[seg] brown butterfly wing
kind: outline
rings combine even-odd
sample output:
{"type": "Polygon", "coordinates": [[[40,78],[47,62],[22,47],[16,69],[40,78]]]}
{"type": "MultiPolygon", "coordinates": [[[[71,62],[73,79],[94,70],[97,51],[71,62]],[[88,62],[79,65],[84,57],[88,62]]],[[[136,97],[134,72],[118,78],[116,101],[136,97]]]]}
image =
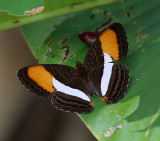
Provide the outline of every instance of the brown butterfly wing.
{"type": "Polygon", "coordinates": [[[55,78],[56,79],[62,83],[72,88],[74,88],[82,91],[85,92],[85,90],[82,82],[81,79],[78,74],[77,69],[74,68],[69,66],[64,65],[52,64],[50,65],[45,65],[45,69],[51,73],[55,78]]]}
{"type": "Polygon", "coordinates": [[[105,65],[104,64],[104,57],[101,46],[100,42],[97,40],[89,50],[84,60],[84,64],[86,68],[91,69],[97,68],[97,67],[105,65]]]}
{"type": "Polygon", "coordinates": [[[66,95],[66,94],[59,91],[57,91],[52,95],[51,102],[52,100],[52,105],[57,108],[64,111],[68,111],[72,113],[90,113],[92,110],[93,112],[94,106],[93,102],[90,101],[90,102],[74,96],[68,95],[66,95]]]}
{"type": "Polygon", "coordinates": [[[126,58],[128,50],[128,43],[126,33],[123,27],[120,23],[114,23],[104,30],[97,40],[97,43],[98,41],[102,49],[104,55],[105,53],[107,54],[111,57],[113,61],[115,61],[120,60],[126,58]]]}
{"type": "Polygon", "coordinates": [[[34,66],[31,66],[25,67],[21,69],[17,72],[17,75],[22,84],[32,92],[37,95],[44,97],[46,97],[52,94],[55,90],[52,85],[53,76],[46,70],[45,69],[43,65],[38,65],[34,66]]]}
{"type": "Polygon", "coordinates": [[[55,107],[64,111],[68,111],[74,113],[87,113],[91,112],[94,108],[94,105],[90,98],[85,94],[85,88],[83,85],[82,81],[77,72],[77,70],[71,67],[62,65],[56,65],[54,68],[52,65],[48,65],[44,67],[48,70],[59,82],[64,84],[63,86],[57,89],[52,96],[51,100],[54,107],[55,107]],[[79,94],[79,89],[83,94],[83,95],[80,99],[79,94]],[[68,86],[69,89],[65,89],[64,85],[68,86]],[[88,97],[88,99],[87,100],[84,98],[88,97]],[[76,92],[72,94],[72,91],[76,92]],[[64,89],[63,91],[62,93],[62,89],[64,89]]]}
{"type": "Polygon", "coordinates": [[[94,107],[93,103],[90,99],[84,92],[85,91],[80,77],[77,74],[77,70],[71,67],[63,65],[58,65],[53,64],[49,65],[38,65],[26,67],[19,70],[17,74],[19,78],[23,85],[24,85],[31,91],[37,95],[44,97],[46,97],[50,95],[52,95],[52,100],[53,106],[57,108],[65,111],[81,113],[87,113],[92,111],[94,107]],[[63,85],[58,88],[54,86],[53,80],[55,80],[62,84],[63,85]],[[69,88],[65,91],[64,86],[69,88]],[[80,92],[81,96],[78,95],[80,92]],[[64,92],[61,92],[62,89],[64,92]],[[67,90],[70,90],[69,93],[67,90]],[[71,92],[74,91],[75,93],[71,92]]]}
{"type": "Polygon", "coordinates": [[[115,103],[121,99],[122,99],[126,92],[128,87],[129,76],[129,72],[127,68],[123,65],[121,64],[117,64],[107,63],[109,64],[105,65],[105,70],[103,67],[95,69],[90,74],[96,90],[102,101],[103,101],[106,103],[115,103]],[[107,71],[107,73],[103,72],[106,71],[107,71]],[[106,67],[108,67],[108,71],[107,69],[106,67]],[[100,77],[101,79],[98,78],[100,77]]]}
{"type": "Polygon", "coordinates": [[[66,85],[73,86],[71,87],[79,89],[83,91],[84,91],[82,85],[77,85],[82,83],[79,77],[77,77],[77,70],[71,67],[63,65],[49,64],[51,65],[45,64],[47,65],[35,65],[26,67],[19,70],[17,74],[18,77],[22,83],[24,85],[31,91],[34,93],[43,97],[49,96],[51,94],[55,91],[53,87],[52,82],[53,78],[55,78],[66,85]]]}
{"type": "Polygon", "coordinates": [[[84,63],[90,72],[90,76],[89,76],[94,85],[96,91],[103,101],[107,103],[112,103],[116,102],[123,97],[125,93],[127,90],[128,85],[129,73],[128,69],[123,65],[119,64],[115,64],[109,63],[107,62],[116,61],[125,58],[127,54],[128,50],[128,44],[126,34],[121,24],[117,23],[116,23],[114,24],[113,24],[103,31],[103,32],[100,36],[95,42],[88,52],[85,59],[84,63]]]}

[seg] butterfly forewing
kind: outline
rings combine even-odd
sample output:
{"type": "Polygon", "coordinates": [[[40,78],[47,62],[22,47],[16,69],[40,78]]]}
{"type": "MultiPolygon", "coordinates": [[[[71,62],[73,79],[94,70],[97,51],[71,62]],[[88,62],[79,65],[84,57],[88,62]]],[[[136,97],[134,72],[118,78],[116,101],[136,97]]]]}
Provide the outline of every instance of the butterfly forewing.
{"type": "MultiPolygon", "coordinates": [[[[126,58],[128,50],[128,43],[126,33],[124,29],[120,23],[115,23],[111,25],[106,29],[105,29],[97,40],[97,43],[98,41],[102,49],[103,54],[108,54],[112,59],[114,61],[120,60],[126,58]]],[[[108,60],[104,60],[107,62],[108,62],[108,60]]]]}
{"type": "Polygon", "coordinates": [[[96,67],[103,66],[104,64],[104,57],[100,42],[98,40],[96,41],[95,41],[94,45],[90,48],[84,60],[84,64],[85,66],[90,68],[91,69],[98,68],[96,67]]]}
{"type": "Polygon", "coordinates": [[[34,66],[31,66],[23,68],[18,71],[17,75],[19,79],[22,83],[25,86],[32,92],[40,96],[45,97],[46,97],[53,93],[55,90],[52,85],[52,81],[54,77],[47,71],[45,69],[43,65],[38,65],[34,66]]]}

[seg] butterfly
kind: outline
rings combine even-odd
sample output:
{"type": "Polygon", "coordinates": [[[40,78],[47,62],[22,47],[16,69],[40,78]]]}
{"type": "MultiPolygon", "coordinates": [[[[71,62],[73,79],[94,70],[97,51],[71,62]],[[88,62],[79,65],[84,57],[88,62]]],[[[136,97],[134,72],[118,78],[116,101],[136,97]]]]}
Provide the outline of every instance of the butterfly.
{"type": "Polygon", "coordinates": [[[84,60],[84,64],[78,61],[76,63],[76,68],[69,66],[58,64],[44,64],[34,65],[22,68],[18,71],[17,75],[22,84],[26,86],[29,90],[37,95],[44,97],[48,97],[51,96],[51,101],[54,107],[64,111],[68,111],[74,113],[88,113],[94,110],[94,104],[91,98],[96,94],[98,95],[103,102],[108,103],[115,103],[121,99],[125,94],[127,90],[129,78],[129,72],[125,65],[113,63],[109,62],[120,60],[126,58],[128,50],[128,45],[126,33],[124,29],[120,23],[114,23],[107,28],[102,32],[98,38],[91,46],[84,60]]]}

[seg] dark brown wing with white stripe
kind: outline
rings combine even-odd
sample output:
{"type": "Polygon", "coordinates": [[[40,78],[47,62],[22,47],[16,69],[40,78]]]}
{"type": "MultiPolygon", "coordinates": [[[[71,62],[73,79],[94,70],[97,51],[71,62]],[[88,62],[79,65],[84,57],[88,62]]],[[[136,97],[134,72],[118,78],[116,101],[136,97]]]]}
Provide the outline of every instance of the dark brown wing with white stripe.
{"type": "Polygon", "coordinates": [[[106,103],[114,103],[121,99],[125,94],[127,90],[128,86],[129,76],[129,72],[127,68],[125,66],[121,64],[116,64],[108,63],[104,65],[103,72],[101,80],[101,86],[100,84],[101,93],[98,93],[102,100],[106,103]]]}
{"type": "Polygon", "coordinates": [[[58,65],[52,64],[50,65],[38,65],[26,67],[19,70],[17,75],[22,83],[23,84],[30,90],[34,93],[40,96],[46,97],[53,94],[52,99],[53,106],[54,106],[59,109],[61,109],[65,111],[81,113],[91,112],[92,111],[94,107],[93,103],[90,98],[90,97],[85,94],[85,89],[84,84],[82,84],[81,78],[77,75],[77,70],[71,67],[63,65],[58,65]]]}
{"type": "MultiPolygon", "coordinates": [[[[82,91],[78,89],[72,87],[72,83],[62,83],[56,79],[53,80],[53,85],[56,90],[52,96],[52,103],[55,107],[64,111],[68,111],[74,113],[72,112],[81,113],[87,113],[91,112],[94,108],[94,105],[89,96],[88,96],[82,91]],[[68,85],[65,85],[66,84],[68,85]]],[[[78,83],[79,81],[76,82],[77,78],[74,79],[74,81],[72,81],[73,79],[74,78],[70,78],[68,81],[74,82],[78,83]]],[[[81,85],[81,87],[84,86],[79,83],[79,84],[76,85],[81,85]]]]}
{"type": "Polygon", "coordinates": [[[95,89],[97,93],[101,99],[103,101],[106,103],[114,103],[121,99],[125,94],[127,90],[128,86],[129,76],[129,72],[127,68],[123,65],[122,64],[104,63],[104,65],[102,66],[97,67],[90,71],[89,76],[89,77],[93,83],[95,89]]]}
{"type": "Polygon", "coordinates": [[[123,59],[127,56],[128,48],[128,44],[126,34],[124,29],[120,23],[114,23],[104,30],[102,33],[92,46],[88,52],[85,59],[84,63],[90,72],[90,76],[89,76],[92,81],[94,85],[94,87],[97,93],[105,103],[112,103],[116,102],[123,97],[125,93],[127,90],[129,76],[129,72],[127,68],[123,65],[119,64],[108,63],[110,62],[119,60],[123,59]]]}
{"type": "Polygon", "coordinates": [[[53,86],[52,80],[55,78],[56,79],[62,83],[66,85],[68,85],[73,88],[80,89],[78,90],[84,91],[84,89],[82,86],[81,81],[79,77],[77,77],[77,70],[71,67],[63,65],[52,64],[48,65],[35,65],[26,67],[19,70],[17,74],[18,77],[22,83],[24,85],[30,90],[34,93],[40,96],[45,97],[46,97],[53,93],[55,90],[53,86]]]}
{"type": "Polygon", "coordinates": [[[44,65],[45,69],[53,75],[55,79],[64,84],[65,85],[66,85],[72,88],[80,90],[84,92],[85,92],[85,90],[82,82],[81,79],[78,74],[77,69],[74,69],[73,67],[62,65],[55,64],[51,64],[49,65],[44,65]]]}

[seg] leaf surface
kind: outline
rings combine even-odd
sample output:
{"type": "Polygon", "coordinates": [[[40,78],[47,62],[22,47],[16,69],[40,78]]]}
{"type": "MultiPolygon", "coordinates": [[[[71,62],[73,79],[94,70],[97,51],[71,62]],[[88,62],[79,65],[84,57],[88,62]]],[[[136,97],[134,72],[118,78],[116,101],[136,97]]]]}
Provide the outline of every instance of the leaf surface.
{"type": "Polygon", "coordinates": [[[115,22],[120,22],[124,27],[127,33],[129,45],[129,50],[127,58],[118,62],[126,65],[129,69],[130,73],[130,78],[128,91],[122,100],[115,104],[105,104],[97,97],[94,98],[95,110],[88,114],[83,114],[79,115],[86,125],[96,137],[99,141],[104,141],[108,140],[113,141],[126,141],[130,140],[143,141],[158,141],[160,136],[160,96],[160,47],[160,8],[160,1],[156,0],[152,2],[148,0],[135,0],[131,1],[118,2],[72,14],[64,17],[60,17],[24,26],[22,30],[26,39],[27,40],[34,55],[41,63],[54,64],[66,64],[74,67],[76,59],[82,62],[89,48],[79,40],[78,35],[79,31],[93,31],[98,28],[105,25],[106,27],[115,22]]]}
{"type": "Polygon", "coordinates": [[[0,30],[2,30],[19,26],[48,19],[49,18],[55,17],[59,16],[64,15],[78,11],[80,11],[86,9],[93,8],[93,7],[102,5],[117,1],[118,0],[75,0],[77,1],[71,0],[60,0],[62,1],[56,0],[37,0],[15,0],[17,1],[9,0],[0,0],[0,30]],[[26,14],[27,12],[27,16],[26,14]]]}

